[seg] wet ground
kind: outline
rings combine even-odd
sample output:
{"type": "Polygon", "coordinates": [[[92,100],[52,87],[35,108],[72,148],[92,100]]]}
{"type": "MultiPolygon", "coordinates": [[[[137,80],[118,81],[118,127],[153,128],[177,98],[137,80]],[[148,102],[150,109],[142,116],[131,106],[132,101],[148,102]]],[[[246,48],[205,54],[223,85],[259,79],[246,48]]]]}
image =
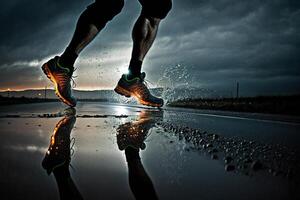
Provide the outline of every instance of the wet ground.
{"type": "Polygon", "coordinates": [[[58,103],[48,103],[46,104],[18,105],[0,108],[1,143],[0,164],[1,199],[71,199],[252,199],[299,199],[299,165],[300,120],[296,118],[280,116],[168,108],[160,110],[134,106],[97,103],[80,103],[75,110],[69,109],[58,103]]]}

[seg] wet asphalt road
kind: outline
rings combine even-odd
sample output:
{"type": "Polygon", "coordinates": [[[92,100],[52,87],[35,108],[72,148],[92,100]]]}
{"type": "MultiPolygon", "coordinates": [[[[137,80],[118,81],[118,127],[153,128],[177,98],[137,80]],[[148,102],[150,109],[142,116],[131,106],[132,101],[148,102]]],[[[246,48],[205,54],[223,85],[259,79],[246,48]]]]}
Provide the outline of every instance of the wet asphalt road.
{"type": "Polygon", "coordinates": [[[1,150],[0,157],[2,161],[0,179],[3,199],[59,199],[60,196],[71,199],[206,199],[299,199],[299,163],[298,152],[299,136],[298,132],[300,125],[299,120],[295,118],[267,115],[166,108],[162,110],[152,109],[137,106],[97,103],[79,103],[75,111],[64,111],[64,106],[58,103],[49,103],[45,104],[19,105],[0,108],[1,142],[1,150]]]}

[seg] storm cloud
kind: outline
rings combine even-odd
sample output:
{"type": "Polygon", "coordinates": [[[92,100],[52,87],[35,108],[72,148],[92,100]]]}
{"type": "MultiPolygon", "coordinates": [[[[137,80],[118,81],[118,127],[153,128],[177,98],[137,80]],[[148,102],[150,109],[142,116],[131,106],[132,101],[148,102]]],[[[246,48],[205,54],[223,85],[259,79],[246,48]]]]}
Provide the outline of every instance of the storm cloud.
{"type": "MultiPolygon", "coordinates": [[[[297,93],[300,88],[300,29],[300,2],[296,0],[255,0],[251,1],[229,0],[174,0],[172,10],[168,16],[161,24],[157,39],[153,47],[145,60],[143,70],[147,72],[147,78],[156,86],[160,86],[161,78],[166,70],[180,70],[177,74],[186,73],[190,76],[185,80],[190,86],[214,90],[222,94],[229,94],[233,91],[236,81],[240,82],[242,95],[286,94],[297,93]],[[183,69],[175,68],[179,63],[183,69]]],[[[14,89],[39,88],[50,85],[40,70],[40,65],[50,57],[62,53],[73,33],[78,15],[93,1],[87,0],[12,0],[0,2],[0,20],[2,28],[0,34],[0,89],[10,88],[14,89]]],[[[79,89],[90,89],[113,88],[120,76],[126,69],[130,59],[131,45],[131,29],[140,11],[140,6],[137,0],[127,0],[121,14],[114,18],[91,44],[82,53],[77,62],[77,85],[79,89]]],[[[172,77],[175,82],[177,77],[172,77]]]]}

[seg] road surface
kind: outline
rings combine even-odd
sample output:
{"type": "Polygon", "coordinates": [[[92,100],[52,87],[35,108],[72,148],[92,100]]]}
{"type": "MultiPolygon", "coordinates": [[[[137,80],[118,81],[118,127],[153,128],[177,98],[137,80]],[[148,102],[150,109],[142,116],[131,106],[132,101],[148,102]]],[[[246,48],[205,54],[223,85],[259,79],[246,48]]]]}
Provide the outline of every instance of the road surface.
{"type": "Polygon", "coordinates": [[[101,103],[79,103],[75,111],[66,110],[61,103],[47,103],[43,104],[16,105],[0,108],[1,142],[1,173],[0,178],[2,191],[1,199],[59,199],[59,195],[80,199],[145,199],[149,198],[172,199],[299,199],[299,159],[297,155],[299,151],[299,132],[300,124],[297,118],[268,115],[210,111],[176,108],[165,108],[161,110],[136,106],[101,103]],[[65,163],[59,166],[49,176],[41,164],[48,152],[53,155],[44,166],[51,166],[58,158],[65,163]],[[56,137],[50,137],[56,131],[56,137]],[[57,146],[57,154],[53,151],[57,146]]]}

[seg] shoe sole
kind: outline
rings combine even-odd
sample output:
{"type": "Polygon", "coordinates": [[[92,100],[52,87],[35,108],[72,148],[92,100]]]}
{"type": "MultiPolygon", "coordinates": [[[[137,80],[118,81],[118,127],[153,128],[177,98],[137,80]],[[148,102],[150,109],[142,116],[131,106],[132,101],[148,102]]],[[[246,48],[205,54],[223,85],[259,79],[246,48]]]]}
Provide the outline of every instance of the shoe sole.
{"type": "Polygon", "coordinates": [[[132,96],[133,97],[137,100],[140,104],[153,107],[157,107],[159,108],[163,106],[164,105],[152,103],[147,101],[145,101],[139,98],[133,93],[129,91],[118,85],[118,86],[113,90],[117,93],[128,98],[132,96]]]}
{"type": "Polygon", "coordinates": [[[51,82],[54,83],[55,89],[55,93],[58,98],[64,103],[71,107],[73,107],[77,106],[70,103],[66,100],[63,98],[58,89],[58,85],[50,69],[49,68],[47,63],[46,63],[41,66],[43,67],[41,67],[44,73],[51,82]]]}

